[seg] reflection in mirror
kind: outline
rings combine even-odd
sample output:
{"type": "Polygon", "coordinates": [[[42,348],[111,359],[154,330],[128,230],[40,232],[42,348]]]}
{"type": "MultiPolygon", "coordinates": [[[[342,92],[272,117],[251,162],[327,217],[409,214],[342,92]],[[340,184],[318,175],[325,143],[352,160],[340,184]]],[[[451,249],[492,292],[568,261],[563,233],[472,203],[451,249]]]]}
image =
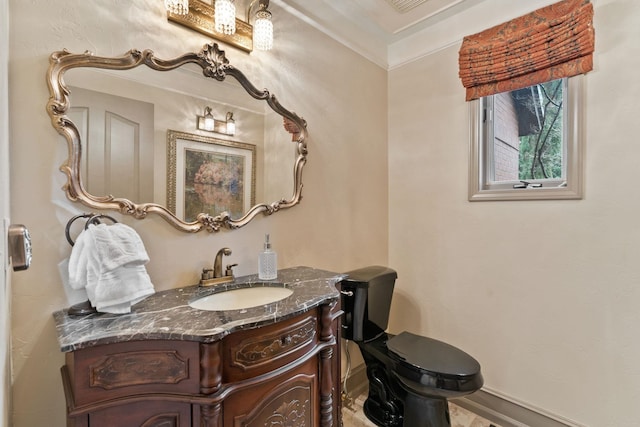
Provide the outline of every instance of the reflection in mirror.
{"type": "Polygon", "coordinates": [[[48,80],[51,96],[48,106],[53,125],[68,140],[69,158],[60,168],[69,177],[64,189],[71,200],[77,200],[92,208],[117,210],[141,219],[149,213],[159,214],[179,230],[194,232],[205,228],[209,231],[244,226],[260,212],[267,215],[300,202],[302,187],[302,169],[306,161],[306,123],[302,118],[281,106],[277,99],[266,90],[257,90],[239,70],[229,64],[222,51],[215,45],[206,45],[200,53],[190,53],[171,60],[160,60],[150,51],[131,51],[121,57],[109,58],[60,51],[51,54],[48,80]],[[225,119],[231,113],[235,122],[235,133],[231,135],[198,129],[197,122],[207,108],[215,119],[225,119]],[[194,184],[198,185],[205,200],[218,202],[199,205],[193,197],[194,184]],[[202,169],[198,182],[194,181],[197,167],[202,169]],[[212,176],[224,172],[224,190],[222,180],[212,176]]]}
{"type": "Polygon", "coordinates": [[[215,216],[227,211],[233,219],[241,217],[247,209],[255,204],[255,165],[256,145],[229,141],[169,130],[167,138],[168,148],[168,208],[179,217],[188,222],[196,220],[200,212],[215,216]]]}

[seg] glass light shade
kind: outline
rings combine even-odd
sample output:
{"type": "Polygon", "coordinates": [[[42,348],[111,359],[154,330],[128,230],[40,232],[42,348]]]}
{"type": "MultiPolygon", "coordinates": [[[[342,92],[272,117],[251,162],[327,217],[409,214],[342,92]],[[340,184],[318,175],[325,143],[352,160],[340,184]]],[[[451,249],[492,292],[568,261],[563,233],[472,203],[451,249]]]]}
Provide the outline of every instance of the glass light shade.
{"type": "Polygon", "coordinates": [[[270,50],[273,46],[273,25],[271,19],[271,13],[265,10],[261,10],[256,13],[256,19],[253,28],[253,39],[254,47],[259,50],[270,50]]]}
{"type": "Polygon", "coordinates": [[[204,130],[210,131],[214,131],[215,127],[215,121],[213,117],[211,116],[205,116],[203,122],[203,126],[204,130]]]}
{"type": "Polygon", "coordinates": [[[189,5],[188,0],[164,0],[165,7],[167,11],[173,14],[180,15],[184,15],[188,13],[189,9],[189,5]]]}
{"type": "Polygon", "coordinates": [[[228,35],[234,34],[236,30],[235,25],[236,12],[234,0],[215,0],[215,31],[221,33],[228,35]]]}
{"type": "Polygon", "coordinates": [[[209,131],[215,131],[215,120],[212,114],[210,107],[205,107],[203,116],[197,116],[197,129],[209,131]]]}
{"type": "Polygon", "coordinates": [[[226,127],[226,133],[229,135],[234,135],[235,133],[235,124],[232,120],[231,122],[227,122],[226,127]]]}

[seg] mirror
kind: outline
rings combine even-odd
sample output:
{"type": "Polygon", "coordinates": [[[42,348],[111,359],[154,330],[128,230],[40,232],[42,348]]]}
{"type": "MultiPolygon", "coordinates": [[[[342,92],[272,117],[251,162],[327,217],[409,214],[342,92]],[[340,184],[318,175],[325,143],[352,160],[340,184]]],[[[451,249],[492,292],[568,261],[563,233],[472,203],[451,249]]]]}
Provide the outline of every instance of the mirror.
{"type": "Polygon", "coordinates": [[[211,232],[242,227],[259,214],[268,215],[300,203],[302,187],[302,170],[307,158],[306,121],[283,106],[268,90],[258,90],[238,69],[231,65],[217,44],[206,44],[199,53],[190,53],[168,60],[157,58],[151,50],[132,50],[120,57],[99,57],[90,53],[74,54],[63,50],[52,53],[47,77],[50,93],[47,109],[55,129],[67,139],[69,156],[59,169],[68,176],[64,189],[69,199],[80,202],[93,209],[114,210],[142,219],[149,214],[158,214],[179,230],[195,232],[205,229],[211,232]],[[205,126],[204,118],[212,118],[216,125],[205,126]]]}

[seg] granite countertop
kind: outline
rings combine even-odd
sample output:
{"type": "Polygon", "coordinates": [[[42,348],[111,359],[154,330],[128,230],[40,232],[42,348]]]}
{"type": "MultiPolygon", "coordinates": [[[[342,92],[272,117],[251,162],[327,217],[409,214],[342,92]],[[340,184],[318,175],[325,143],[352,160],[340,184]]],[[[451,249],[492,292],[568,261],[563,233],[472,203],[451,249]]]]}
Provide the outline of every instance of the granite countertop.
{"type": "Polygon", "coordinates": [[[141,340],[184,340],[204,342],[215,342],[237,329],[249,329],[274,323],[297,315],[325,303],[336,302],[340,296],[334,285],[346,276],[341,274],[305,267],[294,267],[278,271],[277,281],[260,281],[256,275],[237,277],[234,282],[208,287],[191,286],[158,292],[132,307],[132,312],[128,314],[114,314],[100,313],[83,316],[69,315],[66,309],[55,312],[54,316],[59,345],[63,353],[102,344],[141,340]],[[269,282],[277,282],[292,290],[292,295],[280,301],[265,305],[241,310],[207,311],[190,308],[189,302],[204,296],[221,291],[244,287],[264,286],[269,282]]]}

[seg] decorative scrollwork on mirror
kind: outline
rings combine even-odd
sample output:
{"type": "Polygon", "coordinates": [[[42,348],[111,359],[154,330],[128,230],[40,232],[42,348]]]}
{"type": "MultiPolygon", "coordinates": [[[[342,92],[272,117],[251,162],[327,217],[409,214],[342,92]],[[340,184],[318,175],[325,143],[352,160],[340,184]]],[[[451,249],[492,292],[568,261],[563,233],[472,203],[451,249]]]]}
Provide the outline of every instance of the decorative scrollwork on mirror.
{"type": "MultiPolygon", "coordinates": [[[[166,60],[156,57],[151,50],[132,50],[119,57],[100,57],[88,52],[77,55],[64,50],[51,53],[47,79],[50,95],[47,107],[53,126],[68,142],[68,158],[59,168],[68,177],[63,189],[70,200],[80,202],[93,209],[112,210],[141,219],[155,213],[180,230],[193,233],[206,228],[209,232],[243,227],[259,214],[269,215],[299,203],[302,196],[302,171],[307,159],[306,139],[307,135],[306,121],[295,113],[283,107],[274,95],[267,90],[258,90],[240,70],[229,64],[224,52],[215,44],[206,44],[200,52],[191,52],[173,59],[166,60]],[[190,85],[197,88],[190,98],[206,104],[212,101],[202,94],[206,89],[216,93],[218,86],[211,90],[211,83],[223,84],[232,83],[236,94],[250,95],[245,102],[257,103],[256,111],[263,111],[264,118],[260,119],[269,130],[258,129],[251,135],[265,135],[265,141],[258,149],[258,170],[262,172],[265,181],[275,181],[275,175],[285,176],[282,171],[292,166],[293,175],[289,173],[277,183],[284,189],[273,190],[261,181],[258,187],[264,200],[248,205],[232,214],[225,210],[200,212],[188,217],[180,217],[167,200],[157,202],[153,196],[142,196],[153,200],[140,200],[118,194],[107,185],[93,188],[87,184],[92,173],[88,164],[89,130],[100,126],[79,123],[79,117],[72,107],[84,89],[90,89],[89,99],[96,95],[114,96],[114,90],[125,87],[131,82],[130,73],[139,72],[173,72],[194,75],[203,82],[190,85]],[[71,69],[97,73],[107,79],[123,74],[122,83],[90,85],[81,90],[68,83],[71,69]],[[277,126],[283,135],[273,136],[274,121],[268,113],[281,120],[277,126]],[[286,157],[286,165],[267,165],[272,159],[286,157]],[[271,146],[277,146],[278,153],[267,153],[267,138],[271,146]],[[107,87],[106,93],[92,92],[107,87]],[[224,81],[231,76],[235,81],[224,81]],[[285,196],[290,188],[291,196],[285,196]]],[[[167,173],[175,173],[175,165],[168,165],[166,150],[159,150],[167,141],[164,134],[177,127],[157,121],[152,124],[152,144],[156,150],[155,154],[135,154],[139,157],[153,157],[152,169],[148,169],[146,175],[156,176],[156,186],[166,185],[167,173]],[[165,183],[157,183],[159,175],[165,178],[165,183]]],[[[174,81],[178,87],[179,79],[172,78],[162,89],[175,90],[172,95],[162,95],[170,101],[155,107],[151,104],[151,116],[168,116],[165,105],[175,103],[174,110],[189,110],[194,120],[196,116],[190,110],[202,112],[201,106],[182,104],[175,100],[185,89],[171,87],[174,81]]],[[[247,144],[228,140],[232,132],[223,136],[222,146],[243,147],[247,144]]],[[[236,108],[236,117],[249,109],[244,107],[233,107],[228,101],[220,102],[226,108],[236,108]]],[[[215,148],[207,148],[209,154],[218,152],[215,148]]],[[[130,93],[125,91],[125,98],[131,98],[130,93]]],[[[159,189],[152,194],[163,194],[159,189]]],[[[192,131],[183,127],[180,131],[192,131]]],[[[207,138],[191,138],[199,141],[207,138]]]]}

